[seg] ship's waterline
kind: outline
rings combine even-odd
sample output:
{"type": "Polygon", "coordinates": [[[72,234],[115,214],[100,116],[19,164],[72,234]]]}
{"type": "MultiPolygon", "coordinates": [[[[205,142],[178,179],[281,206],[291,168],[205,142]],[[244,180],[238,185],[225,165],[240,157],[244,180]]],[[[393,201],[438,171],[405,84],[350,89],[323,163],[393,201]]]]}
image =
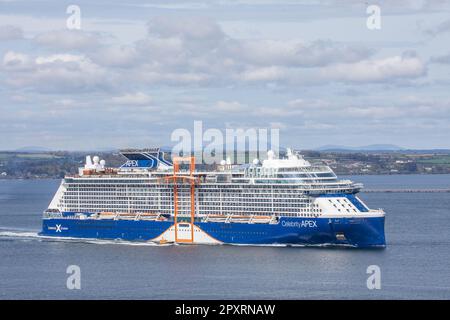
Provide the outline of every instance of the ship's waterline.
{"type": "Polygon", "coordinates": [[[194,158],[172,158],[157,148],[140,150],[125,150],[121,153],[128,159],[120,168],[105,168],[105,162],[96,157],[87,157],[85,166],[79,170],[79,175],[65,177],[44,215],[41,235],[107,239],[121,239],[131,241],[151,241],[157,243],[213,244],[302,245],[340,245],[360,247],[385,247],[384,224],[384,213],[381,209],[371,210],[356,195],[363,185],[347,180],[339,180],[329,167],[321,164],[313,164],[303,159],[299,154],[289,150],[285,158],[279,160],[270,150],[267,159],[262,162],[256,159],[249,165],[233,165],[225,160],[213,170],[196,170],[194,158]],[[183,161],[190,162],[189,170],[181,170],[183,161]]]}

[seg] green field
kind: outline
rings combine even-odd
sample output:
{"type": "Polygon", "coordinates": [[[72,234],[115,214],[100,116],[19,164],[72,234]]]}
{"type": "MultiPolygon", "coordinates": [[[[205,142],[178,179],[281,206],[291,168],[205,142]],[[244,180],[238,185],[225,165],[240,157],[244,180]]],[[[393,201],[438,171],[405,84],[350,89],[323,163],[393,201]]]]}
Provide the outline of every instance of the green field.
{"type": "Polygon", "coordinates": [[[450,165],[450,155],[437,155],[431,158],[421,159],[416,159],[417,163],[427,164],[432,165],[450,165]]]}

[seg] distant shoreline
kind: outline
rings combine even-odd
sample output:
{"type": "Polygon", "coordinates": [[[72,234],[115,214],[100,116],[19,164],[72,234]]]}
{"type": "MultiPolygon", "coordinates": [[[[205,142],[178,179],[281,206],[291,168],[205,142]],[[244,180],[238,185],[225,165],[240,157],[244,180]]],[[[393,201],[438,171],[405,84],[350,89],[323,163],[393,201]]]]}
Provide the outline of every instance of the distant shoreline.
{"type": "MultiPolygon", "coordinates": [[[[311,151],[306,150],[301,152],[305,159],[313,163],[323,163],[330,167],[338,176],[353,175],[367,175],[371,176],[378,175],[445,174],[450,174],[450,151],[440,150],[435,150],[435,153],[424,153],[418,150],[384,151],[380,152],[368,151],[311,151]]],[[[67,174],[76,174],[79,167],[83,165],[86,154],[97,155],[105,159],[107,167],[119,167],[127,160],[116,151],[90,152],[77,152],[59,151],[55,152],[41,151],[36,152],[12,151],[0,151],[0,179],[34,179],[61,178],[67,174]]],[[[237,162],[242,163],[251,161],[249,153],[237,153],[237,162]]]]}

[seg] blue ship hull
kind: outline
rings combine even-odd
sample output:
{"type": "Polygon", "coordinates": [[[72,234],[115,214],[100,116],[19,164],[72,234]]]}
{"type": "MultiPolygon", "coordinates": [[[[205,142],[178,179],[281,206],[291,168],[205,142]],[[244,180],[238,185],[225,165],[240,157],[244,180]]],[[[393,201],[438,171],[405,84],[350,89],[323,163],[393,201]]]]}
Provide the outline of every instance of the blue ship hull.
{"type": "MultiPolygon", "coordinates": [[[[195,229],[207,235],[210,239],[214,239],[216,243],[231,244],[264,245],[345,245],[363,248],[372,247],[385,247],[384,222],[384,216],[382,217],[332,218],[295,218],[281,217],[277,224],[256,223],[195,222],[195,229]]],[[[173,226],[173,221],[120,220],[104,219],[106,220],[92,219],[49,218],[44,220],[41,235],[48,236],[83,238],[106,239],[119,239],[127,241],[154,241],[173,226]]]]}

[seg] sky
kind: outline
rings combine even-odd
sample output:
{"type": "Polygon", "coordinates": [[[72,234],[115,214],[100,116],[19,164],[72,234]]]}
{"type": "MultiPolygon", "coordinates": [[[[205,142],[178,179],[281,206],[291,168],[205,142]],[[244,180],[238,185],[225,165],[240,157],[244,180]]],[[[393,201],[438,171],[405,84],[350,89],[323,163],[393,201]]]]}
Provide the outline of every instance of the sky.
{"type": "Polygon", "coordinates": [[[108,0],[38,1],[0,0],[0,150],[15,150],[29,145],[61,150],[84,150],[171,145],[171,133],[180,127],[192,131],[195,121],[202,121],[205,129],[271,128],[279,130],[280,144],[298,149],[311,149],[326,145],[360,146],[374,144],[394,144],[408,149],[450,148],[450,1],[434,0],[361,1],[357,0],[295,0],[126,1],[108,0]],[[380,7],[380,29],[370,29],[367,25],[369,4],[380,7]],[[71,4],[80,8],[80,29],[69,29],[72,13],[66,10],[71,4]]]}

